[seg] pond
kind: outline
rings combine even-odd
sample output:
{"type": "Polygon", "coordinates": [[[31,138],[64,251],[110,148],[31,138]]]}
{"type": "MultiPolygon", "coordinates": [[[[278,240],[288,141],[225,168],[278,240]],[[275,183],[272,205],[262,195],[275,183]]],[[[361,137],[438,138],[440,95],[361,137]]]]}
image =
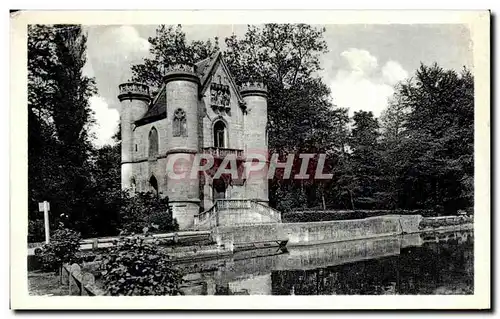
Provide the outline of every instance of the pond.
{"type": "Polygon", "coordinates": [[[474,294],[474,283],[473,232],[452,232],[448,233],[418,234],[309,246],[289,247],[286,253],[272,248],[235,253],[231,258],[188,263],[180,266],[186,273],[183,291],[186,295],[368,295],[395,294],[474,294]]]}

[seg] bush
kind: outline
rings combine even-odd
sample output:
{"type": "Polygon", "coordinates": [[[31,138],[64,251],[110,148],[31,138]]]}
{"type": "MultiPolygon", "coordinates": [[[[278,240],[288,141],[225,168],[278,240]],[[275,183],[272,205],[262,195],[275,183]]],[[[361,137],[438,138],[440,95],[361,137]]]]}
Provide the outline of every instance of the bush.
{"type": "Polygon", "coordinates": [[[44,220],[38,219],[34,219],[36,220],[29,220],[28,229],[28,243],[35,243],[44,241],[45,237],[45,235],[44,220]]]}
{"type": "Polygon", "coordinates": [[[77,260],[76,254],[79,249],[81,237],[80,233],[70,229],[66,228],[61,224],[60,224],[59,228],[55,230],[50,239],[49,243],[44,245],[39,249],[36,250],[37,258],[43,270],[58,272],[63,263],[71,263],[77,260]]]}
{"type": "Polygon", "coordinates": [[[182,282],[182,277],[179,271],[174,268],[169,257],[158,249],[159,242],[150,237],[150,241],[147,241],[148,237],[144,235],[136,235],[131,237],[123,237],[106,254],[102,256],[104,270],[102,274],[106,288],[109,294],[113,296],[133,296],[156,295],[179,295],[180,291],[179,286],[182,282]]]}
{"type": "Polygon", "coordinates": [[[156,232],[165,232],[178,230],[178,224],[172,217],[172,212],[168,198],[161,198],[151,193],[138,193],[131,197],[128,193],[124,192],[122,196],[122,201],[120,209],[120,224],[122,231],[134,233],[142,233],[143,227],[148,227],[154,224],[155,226],[156,232]]]}

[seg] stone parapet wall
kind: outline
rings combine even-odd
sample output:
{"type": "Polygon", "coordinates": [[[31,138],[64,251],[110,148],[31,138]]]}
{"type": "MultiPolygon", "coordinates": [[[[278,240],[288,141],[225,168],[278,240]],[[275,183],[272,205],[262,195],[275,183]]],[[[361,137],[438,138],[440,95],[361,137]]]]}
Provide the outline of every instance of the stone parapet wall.
{"type": "Polygon", "coordinates": [[[288,240],[288,245],[308,245],[378,237],[399,235],[405,233],[414,233],[419,231],[418,227],[421,216],[410,216],[389,215],[356,220],[299,223],[270,223],[257,225],[225,226],[219,226],[212,230],[212,239],[219,244],[232,249],[234,245],[252,243],[279,241],[288,240]]]}

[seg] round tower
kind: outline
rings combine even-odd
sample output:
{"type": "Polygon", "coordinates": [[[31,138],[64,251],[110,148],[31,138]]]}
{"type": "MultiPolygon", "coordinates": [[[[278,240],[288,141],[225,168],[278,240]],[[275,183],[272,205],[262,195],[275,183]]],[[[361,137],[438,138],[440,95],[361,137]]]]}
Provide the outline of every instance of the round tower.
{"type": "MultiPolygon", "coordinates": [[[[240,88],[240,93],[244,101],[246,108],[246,113],[244,122],[245,150],[248,160],[251,160],[251,154],[263,155],[268,158],[267,131],[267,86],[261,82],[248,82],[242,84],[240,88]]],[[[267,170],[263,170],[249,177],[246,182],[246,197],[250,199],[254,199],[267,204],[268,202],[268,187],[267,170]]]]}
{"type": "Polygon", "coordinates": [[[147,111],[150,100],[149,89],[147,85],[136,83],[124,83],[119,85],[119,93],[118,98],[121,103],[120,119],[121,133],[121,181],[122,189],[127,189],[132,187],[133,167],[134,141],[133,126],[135,121],[140,119],[147,111]]]}
{"type": "Polygon", "coordinates": [[[194,216],[199,213],[200,206],[199,185],[199,176],[191,176],[192,161],[199,150],[199,119],[198,108],[200,80],[193,65],[185,64],[177,64],[169,67],[165,76],[167,115],[168,124],[167,129],[167,194],[173,209],[173,217],[177,220],[180,229],[190,229],[194,223],[194,216]],[[174,177],[173,173],[177,176],[184,174],[184,177],[174,177]]]}

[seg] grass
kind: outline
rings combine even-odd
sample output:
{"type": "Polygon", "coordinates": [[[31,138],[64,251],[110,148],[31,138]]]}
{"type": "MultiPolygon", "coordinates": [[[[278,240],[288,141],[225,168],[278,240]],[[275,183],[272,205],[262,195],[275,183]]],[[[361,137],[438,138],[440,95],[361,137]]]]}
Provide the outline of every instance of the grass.
{"type": "Polygon", "coordinates": [[[28,289],[30,295],[39,296],[61,296],[68,295],[68,287],[62,286],[60,283],[60,277],[54,273],[50,273],[38,271],[32,271],[28,273],[28,289]]]}

